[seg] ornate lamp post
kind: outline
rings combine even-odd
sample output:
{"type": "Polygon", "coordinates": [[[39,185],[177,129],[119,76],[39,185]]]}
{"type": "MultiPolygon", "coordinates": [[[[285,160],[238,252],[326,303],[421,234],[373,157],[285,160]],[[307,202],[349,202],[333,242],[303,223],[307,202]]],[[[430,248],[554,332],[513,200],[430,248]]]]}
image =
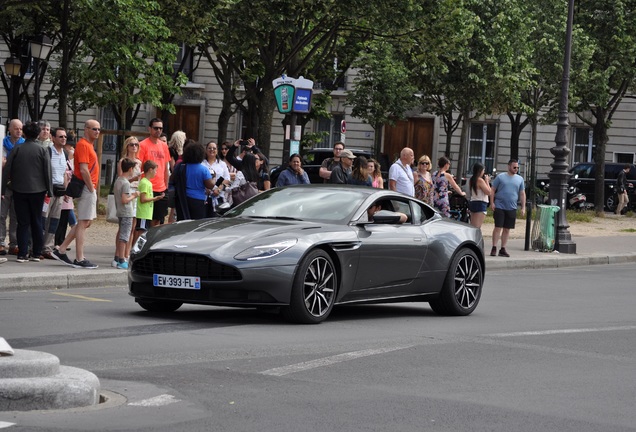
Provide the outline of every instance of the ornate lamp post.
{"type": "Polygon", "coordinates": [[[13,80],[15,76],[19,76],[22,65],[20,59],[13,56],[4,61],[5,72],[9,79],[8,106],[8,120],[10,120],[15,117],[16,117],[13,112],[13,95],[14,89],[13,80]]]}
{"type": "Polygon", "coordinates": [[[39,117],[40,81],[39,75],[40,63],[41,60],[45,60],[48,56],[53,46],[50,39],[44,35],[40,35],[30,42],[30,48],[32,57],[35,59],[35,83],[34,108],[35,116],[34,121],[38,121],[39,117]]]}
{"type": "Polygon", "coordinates": [[[572,33],[574,6],[574,0],[568,0],[568,14],[562,84],[556,135],[555,140],[556,146],[550,149],[555,161],[551,164],[552,170],[549,174],[550,181],[549,196],[551,203],[560,207],[560,211],[557,213],[555,250],[562,253],[576,253],[576,244],[572,240],[566,217],[567,182],[569,178],[567,157],[571,151],[567,146],[568,114],[568,97],[572,33]]]}

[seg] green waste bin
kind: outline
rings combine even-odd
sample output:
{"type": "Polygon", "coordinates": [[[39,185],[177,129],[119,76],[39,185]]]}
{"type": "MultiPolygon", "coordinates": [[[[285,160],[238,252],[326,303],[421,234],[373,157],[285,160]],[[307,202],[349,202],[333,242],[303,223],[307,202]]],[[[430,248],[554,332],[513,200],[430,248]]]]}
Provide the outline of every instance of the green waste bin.
{"type": "Polygon", "coordinates": [[[547,205],[538,205],[533,224],[532,234],[531,237],[533,250],[544,252],[553,252],[555,244],[556,220],[555,218],[556,214],[561,208],[557,206],[547,205]]]}

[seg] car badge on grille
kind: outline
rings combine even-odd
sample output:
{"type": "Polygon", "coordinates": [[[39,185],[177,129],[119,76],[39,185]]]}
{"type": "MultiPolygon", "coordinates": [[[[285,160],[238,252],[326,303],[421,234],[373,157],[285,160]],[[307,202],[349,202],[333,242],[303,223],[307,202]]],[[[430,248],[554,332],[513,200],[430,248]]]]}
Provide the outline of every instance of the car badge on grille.
{"type": "Polygon", "coordinates": [[[177,248],[187,248],[187,245],[183,245],[175,244],[174,246],[177,248]]]}

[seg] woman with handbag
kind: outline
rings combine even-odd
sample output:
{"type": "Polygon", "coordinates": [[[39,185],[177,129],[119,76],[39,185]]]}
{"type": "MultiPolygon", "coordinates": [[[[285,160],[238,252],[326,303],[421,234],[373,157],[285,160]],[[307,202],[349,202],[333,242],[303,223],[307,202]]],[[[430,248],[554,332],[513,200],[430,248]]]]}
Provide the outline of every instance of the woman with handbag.
{"type": "Polygon", "coordinates": [[[247,152],[242,159],[241,169],[237,173],[235,179],[230,186],[222,186],[222,190],[226,190],[231,191],[232,194],[233,206],[236,206],[255,195],[259,192],[257,184],[259,179],[257,164],[257,158],[258,156],[251,152],[247,152]]]}
{"type": "Polygon", "coordinates": [[[175,203],[178,220],[195,219],[202,219],[207,216],[206,207],[207,189],[213,189],[215,185],[214,181],[215,179],[208,169],[202,163],[205,158],[206,149],[202,144],[194,142],[187,145],[184,149],[182,158],[182,162],[176,165],[170,183],[174,184],[175,192],[175,203]]]}

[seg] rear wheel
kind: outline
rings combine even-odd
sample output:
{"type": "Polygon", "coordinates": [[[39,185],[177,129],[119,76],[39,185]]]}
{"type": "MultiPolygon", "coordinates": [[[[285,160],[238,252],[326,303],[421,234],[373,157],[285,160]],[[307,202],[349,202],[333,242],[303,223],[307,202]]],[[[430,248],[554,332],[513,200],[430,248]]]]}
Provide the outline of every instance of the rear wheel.
{"type": "Polygon", "coordinates": [[[459,316],[468,315],[473,312],[479,302],[483,284],[483,270],[480,262],[475,252],[469,249],[461,249],[453,259],[450,266],[443,286],[438,298],[429,302],[432,309],[437,313],[443,315],[452,315],[459,316]]]}
{"type": "Polygon", "coordinates": [[[157,301],[137,300],[137,303],[144,309],[150,312],[161,313],[167,313],[174,312],[182,306],[183,302],[171,301],[157,301]]]}
{"type": "Polygon", "coordinates": [[[326,320],[334,305],[337,288],[337,276],[333,262],[328,254],[322,250],[314,250],[305,257],[300,265],[293,284],[289,306],[282,308],[281,312],[286,319],[294,322],[310,324],[316,324],[326,320]]]}

